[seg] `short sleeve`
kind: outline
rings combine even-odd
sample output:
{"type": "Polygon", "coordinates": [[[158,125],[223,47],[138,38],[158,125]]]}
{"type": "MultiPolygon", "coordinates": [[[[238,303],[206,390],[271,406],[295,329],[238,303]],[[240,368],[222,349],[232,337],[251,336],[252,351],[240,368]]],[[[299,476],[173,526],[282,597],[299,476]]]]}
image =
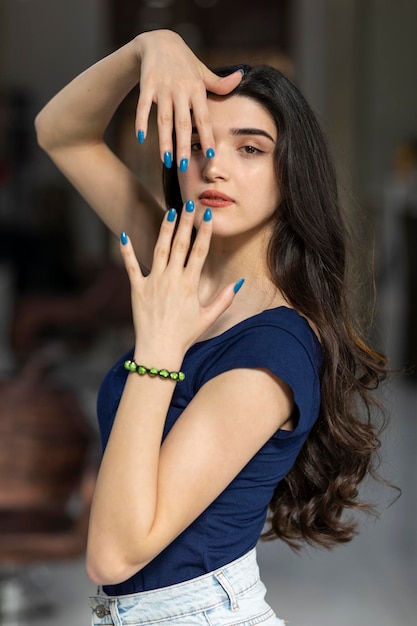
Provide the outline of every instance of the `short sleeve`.
{"type": "Polygon", "coordinates": [[[293,331],[275,324],[259,323],[241,330],[216,347],[212,355],[207,358],[196,379],[197,390],[211,379],[227,371],[238,368],[265,368],[284,381],[291,389],[294,395],[296,428],[292,431],[281,430],[277,432],[277,437],[289,437],[309,431],[317,418],[320,403],[319,378],[321,355],[318,342],[309,328],[305,329],[307,322],[300,317],[300,328],[293,331]]]}

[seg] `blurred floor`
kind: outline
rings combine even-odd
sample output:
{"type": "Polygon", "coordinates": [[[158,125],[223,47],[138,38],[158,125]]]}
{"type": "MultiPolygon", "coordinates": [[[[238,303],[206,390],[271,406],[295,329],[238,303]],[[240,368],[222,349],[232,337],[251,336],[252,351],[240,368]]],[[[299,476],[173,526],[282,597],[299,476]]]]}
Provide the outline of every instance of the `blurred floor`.
{"type": "MultiPolygon", "coordinates": [[[[297,555],[278,542],[259,545],[259,560],[264,581],[268,589],[267,598],[279,616],[287,620],[289,626],[402,626],[417,626],[417,548],[416,544],[417,502],[416,494],[417,468],[415,451],[417,439],[417,386],[398,381],[388,392],[392,417],[390,426],[386,433],[382,453],[382,473],[401,487],[403,493],[400,499],[389,508],[384,508],[395,495],[391,490],[374,484],[368,487],[368,494],[377,502],[382,512],[379,520],[363,519],[362,533],[352,543],[329,552],[312,550],[297,555]]],[[[26,619],[2,618],[1,626],[86,626],[91,623],[87,597],[96,590],[85,575],[83,560],[66,564],[58,564],[48,568],[50,577],[45,593],[54,600],[54,609],[42,615],[30,611],[26,619]]]]}

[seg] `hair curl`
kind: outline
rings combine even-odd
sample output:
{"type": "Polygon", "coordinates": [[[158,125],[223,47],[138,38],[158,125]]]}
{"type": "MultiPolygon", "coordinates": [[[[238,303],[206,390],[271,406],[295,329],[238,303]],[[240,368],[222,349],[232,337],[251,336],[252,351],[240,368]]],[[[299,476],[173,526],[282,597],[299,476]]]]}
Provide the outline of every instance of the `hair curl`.
{"type": "MultiPolygon", "coordinates": [[[[310,320],[318,330],[324,355],[321,377],[321,405],[318,420],[309,435],[291,471],[277,486],[270,504],[269,529],[263,535],[264,539],[280,538],[297,550],[303,542],[328,548],[335,544],[351,540],[356,531],[357,523],[343,515],[346,509],[372,510],[372,506],[360,500],[357,488],[367,474],[376,476],[380,429],[373,420],[373,408],[378,404],[373,392],[386,375],[386,361],[383,355],[370,348],[355,329],[354,316],[348,301],[347,240],[346,229],[338,196],[336,175],[322,131],[311,108],[295,85],[277,69],[267,66],[251,66],[243,65],[214,70],[220,75],[226,75],[238,67],[244,69],[244,78],[231,95],[253,98],[271,114],[278,130],[278,139],[275,151],[275,167],[282,198],[276,212],[276,219],[268,251],[268,263],[273,280],[291,306],[310,320]]],[[[166,204],[181,210],[182,204],[176,169],[164,170],[164,187],[166,204]]]]}

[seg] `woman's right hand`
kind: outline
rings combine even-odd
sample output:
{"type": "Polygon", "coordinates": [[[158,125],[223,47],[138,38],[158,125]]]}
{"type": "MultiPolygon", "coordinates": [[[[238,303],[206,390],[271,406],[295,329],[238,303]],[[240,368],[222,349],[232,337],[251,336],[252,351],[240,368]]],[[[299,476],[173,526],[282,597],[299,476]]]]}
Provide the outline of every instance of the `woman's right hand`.
{"type": "Polygon", "coordinates": [[[121,238],[121,251],[130,282],[133,320],[135,331],[135,357],[145,362],[162,363],[163,357],[168,364],[164,366],[173,369],[180,366],[185,353],[189,347],[203,335],[231,304],[242,282],[225,285],[213,299],[204,307],[200,301],[200,283],[203,266],[209,251],[212,229],[212,216],[209,208],[197,216],[199,223],[194,241],[191,246],[194,222],[194,204],[190,200],[183,210],[177,226],[177,215],[175,209],[170,209],[163,221],[155,248],[152,270],[144,277],[129,240],[124,232],[121,238]]]}
{"type": "Polygon", "coordinates": [[[238,71],[228,76],[221,78],[209,70],[194,54],[177,33],[167,30],[143,32],[135,40],[141,63],[140,92],[136,118],[136,132],[140,133],[140,142],[146,137],[150,111],[153,101],[157,106],[157,120],[161,160],[164,162],[164,155],[173,153],[172,131],[175,127],[177,150],[177,163],[190,158],[190,144],[192,125],[196,126],[204,153],[210,149],[215,150],[215,143],[207,106],[207,91],[220,95],[228,95],[239,83],[243,75],[238,71]]]}

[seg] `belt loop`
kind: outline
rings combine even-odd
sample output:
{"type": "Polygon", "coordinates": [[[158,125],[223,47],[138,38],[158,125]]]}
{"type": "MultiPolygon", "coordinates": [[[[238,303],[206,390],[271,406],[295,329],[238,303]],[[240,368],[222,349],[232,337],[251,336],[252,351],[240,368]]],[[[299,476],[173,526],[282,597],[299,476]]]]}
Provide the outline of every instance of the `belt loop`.
{"type": "Polygon", "coordinates": [[[110,612],[113,622],[114,626],[123,626],[123,624],[121,618],[119,614],[117,603],[117,599],[115,598],[110,598],[109,603],[110,612]]]}
{"type": "Polygon", "coordinates": [[[230,607],[232,611],[236,611],[240,608],[237,599],[237,597],[231,584],[226,575],[222,570],[214,574],[215,577],[226,593],[229,599],[230,603],[230,607]]]}

